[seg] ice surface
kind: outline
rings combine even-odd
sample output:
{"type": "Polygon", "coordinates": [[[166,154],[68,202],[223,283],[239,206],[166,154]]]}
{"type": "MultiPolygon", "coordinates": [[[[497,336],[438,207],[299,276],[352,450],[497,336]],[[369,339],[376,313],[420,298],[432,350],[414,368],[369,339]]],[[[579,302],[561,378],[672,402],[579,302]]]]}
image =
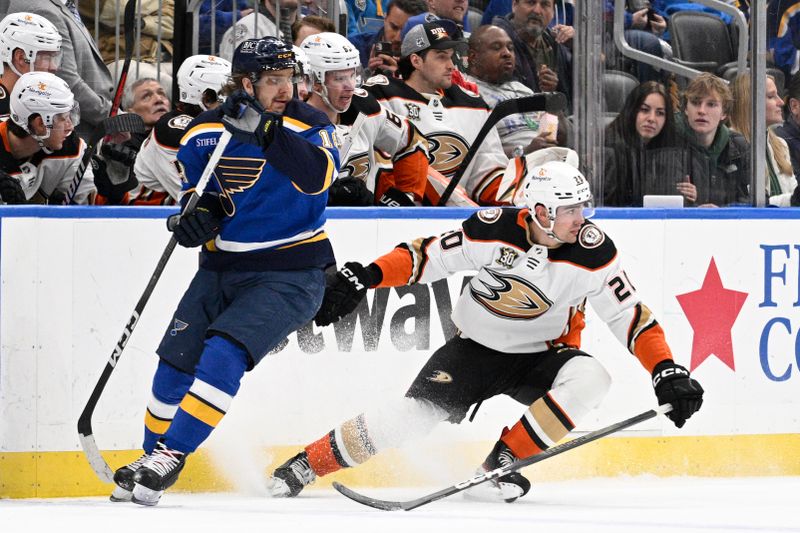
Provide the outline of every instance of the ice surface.
{"type": "MultiPolygon", "coordinates": [[[[146,508],[127,503],[115,504],[100,498],[62,499],[0,500],[0,533],[45,532],[69,533],[74,532],[134,533],[185,532],[197,533],[258,532],[426,533],[575,532],[643,533],[654,532],[800,532],[799,477],[744,478],[637,478],[594,479],[555,483],[535,483],[531,493],[514,504],[471,502],[455,496],[409,512],[385,512],[364,507],[330,490],[307,490],[298,498],[287,500],[229,494],[202,494],[166,493],[158,507],[146,508]]],[[[384,499],[412,499],[427,493],[427,489],[362,489],[363,493],[384,499]]]]}

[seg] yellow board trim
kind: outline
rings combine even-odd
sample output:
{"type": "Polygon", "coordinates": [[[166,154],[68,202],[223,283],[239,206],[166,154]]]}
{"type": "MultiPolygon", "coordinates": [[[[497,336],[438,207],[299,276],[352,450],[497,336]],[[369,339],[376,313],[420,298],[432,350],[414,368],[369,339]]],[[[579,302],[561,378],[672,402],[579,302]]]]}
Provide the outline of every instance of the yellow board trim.
{"type": "Polygon", "coordinates": [[[201,401],[190,394],[186,394],[181,402],[180,408],[192,416],[212,427],[216,427],[223,417],[225,413],[201,401]]]}
{"type": "MultiPolygon", "coordinates": [[[[686,437],[624,437],[603,439],[541,462],[525,470],[533,481],[559,481],[596,477],[632,476],[647,474],[661,476],[742,477],[765,476],[800,476],[800,463],[797,459],[797,451],[800,447],[800,434],[777,434],[773,435],[733,435],[686,437]]],[[[110,494],[114,486],[98,481],[82,452],[0,452],[0,498],[35,498],[98,496],[110,494]]],[[[442,487],[469,478],[494,442],[461,443],[457,446],[427,444],[428,453],[435,454],[447,468],[447,478],[432,478],[430,473],[409,459],[409,454],[393,451],[378,455],[359,467],[338,472],[320,479],[308,489],[329,488],[332,480],[362,488],[405,487],[442,487]]],[[[225,459],[220,459],[220,467],[204,448],[189,457],[186,467],[172,491],[197,492],[232,491],[235,485],[223,476],[225,459]]],[[[300,445],[269,448],[260,458],[265,476],[300,449],[300,445]]],[[[137,459],[141,450],[103,452],[104,457],[114,470],[137,459]]]]}

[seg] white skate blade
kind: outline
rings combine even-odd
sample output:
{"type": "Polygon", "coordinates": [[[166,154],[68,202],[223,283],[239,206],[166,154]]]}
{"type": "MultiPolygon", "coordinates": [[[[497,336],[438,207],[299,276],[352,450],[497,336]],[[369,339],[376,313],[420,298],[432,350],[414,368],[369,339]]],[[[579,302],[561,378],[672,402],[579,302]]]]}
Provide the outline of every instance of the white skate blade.
{"type": "Polygon", "coordinates": [[[130,491],[118,486],[115,486],[114,490],[110,496],[109,500],[116,503],[121,502],[130,502],[132,499],[132,491],[130,491]]]}
{"type": "Polygon", "coordinates": [[[153,506],[157,505],[164,491],[158,491],[150,489],[142,485],[137,483],[133,489],[131,501],[136,504],[148,506],[153,506]]]}
{"type": "Polygon", "coordinates": [[[491,481],[488,481],[472,487],[463,492],[463,497],[469,500],[485,502],[503,502],[510,503],[522,496],[523,494],[522,488],[515,484],[491,481]]]}
{"type": "Polygon", "coordinates": [[[282,479],[270,476],[266,482],[266,488],[270,497],[275,498],[286,498],[290,496],[291,491],[287,483],[282,479]]]}

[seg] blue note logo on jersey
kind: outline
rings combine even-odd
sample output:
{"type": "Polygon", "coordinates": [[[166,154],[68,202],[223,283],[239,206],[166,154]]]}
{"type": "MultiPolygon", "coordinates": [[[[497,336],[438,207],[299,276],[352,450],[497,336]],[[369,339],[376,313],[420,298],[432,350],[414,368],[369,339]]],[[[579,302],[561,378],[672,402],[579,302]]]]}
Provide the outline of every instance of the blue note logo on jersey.
{"type": "Polygon", "coordinates": [[[189,325],[188,323],[176,318],[174,320],[173,327],[170,331],[170,336],[177,336],[178,333],[187,329],[189,325]]]}
{"type": "Polygon", "coordinates": [[[214,174],[221,192],[220,200],[227,216],[232,216],[236,213],[235,195],[253,187],[260,177],[266,161],[260,158],[230,157],[222,157],[215,170],[214,174]]]}

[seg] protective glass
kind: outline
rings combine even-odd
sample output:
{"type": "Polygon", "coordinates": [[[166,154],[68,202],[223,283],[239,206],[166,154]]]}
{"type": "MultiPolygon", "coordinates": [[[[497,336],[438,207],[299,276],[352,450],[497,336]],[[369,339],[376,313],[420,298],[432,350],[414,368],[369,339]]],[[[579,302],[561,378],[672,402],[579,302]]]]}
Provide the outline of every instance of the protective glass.
{"type": "Polygon", "coordinates": [[[54,130],[59,131],[67,128],[69,123],[73,129],[79,125],[80,121],[80,115],[79,104],[75,102],[71,111],[52,115],[52,124],[51,129],[54,130]]]}
{"type": "Polygon", "coordinates": [[[360,87],[362,83],[362,71],[361,67],[343,70],[326,72],[325,79],[325,84],[328,88],[337,89],[343,89],[347,88],[354,89],[360,87]]]}
{"type": "Polygon", "coordinates": [[[303,76],[297,75],[289,75],[287,76],[271,74],[267,74],[262,76],[254,85],[258,86],[275,87],[286,85],[293,85],[301,82],[304,80],[303,76]]]}
{"type": "Polygon", "coordinates": [[[54,73],[60,68],[62,54],[61,51],[40,51],[34,53],[33,57],[30,63],[32,72],[45,72],[54,73]]]}
{"type": "Polygon", "coordinates": [[[566,206],[561,206],[556,209],[556,218],[563,217],[561,218],[573,217],[577,217],[580,213],[586,220],[595,215],[595,208],[592,200],[584,202],[566,206]]]}

